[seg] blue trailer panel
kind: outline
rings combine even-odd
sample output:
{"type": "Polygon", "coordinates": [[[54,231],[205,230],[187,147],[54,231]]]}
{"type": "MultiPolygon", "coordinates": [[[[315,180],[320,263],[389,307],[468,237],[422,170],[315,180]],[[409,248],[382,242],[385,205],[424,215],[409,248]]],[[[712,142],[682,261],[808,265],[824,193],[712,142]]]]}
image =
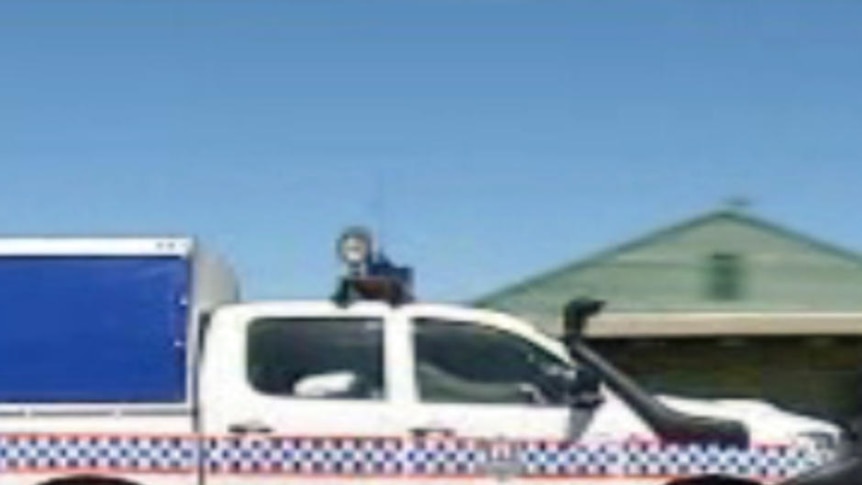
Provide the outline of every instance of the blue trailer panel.
{"type": "Polygon", "coordinates": [[[186,353],[192,271],[189,257],[178,255],[108,256],[44,255],[0,255],[0,403],[97,403],[180,402],[187,398],[186,353]]]}

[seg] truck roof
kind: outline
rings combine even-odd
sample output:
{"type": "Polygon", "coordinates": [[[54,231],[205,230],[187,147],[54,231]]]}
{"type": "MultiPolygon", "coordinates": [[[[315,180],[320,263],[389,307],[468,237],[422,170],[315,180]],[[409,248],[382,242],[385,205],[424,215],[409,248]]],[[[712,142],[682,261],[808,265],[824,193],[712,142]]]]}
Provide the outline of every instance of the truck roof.
{"type": "Polygon", "coordinates": [[[0,238],[0,256],[139,256],[185,256],[191,253],[195,245],[194,239],[190,237],[80,237],[51,236],[49,237],[6,237],[0,238]]]}
{"type": "Polygon", "coordinates": [[[444,320],[488,322],[500,327],[524,334],[544,335],[530,323],[507,314],[491,310],[455,304],[417,302],[393,306],[385,302],[373,301],[361,301],[345,306],[339,305],[329,300],[297,300],[281,301],[274,300],[268,301],[242,302],[225,305],[218,309],[219,314],[225,312],[248,318],[257,315],[276,315],[304,317],[325,316],[367,316],[385,315],[395,311],[400,311],[414,315],[431,315],[444,320]]]}

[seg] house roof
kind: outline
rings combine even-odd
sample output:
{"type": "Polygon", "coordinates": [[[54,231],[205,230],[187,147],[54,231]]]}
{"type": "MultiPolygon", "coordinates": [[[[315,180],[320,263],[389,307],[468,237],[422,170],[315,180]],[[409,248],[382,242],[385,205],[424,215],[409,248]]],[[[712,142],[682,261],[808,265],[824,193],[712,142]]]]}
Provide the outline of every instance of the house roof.
{"type": "Polygon", "coordinates": [[[618,256],[662,241],[692,230],[721,221],[729,221],[761,231],[769,233],[779,238],[793,241],[818,253],[830,255],[858,268],[862,273],[862,255],[822,240],[753,215],[738,208],[721,208],[648,233],[635,239],[563,265],[492,292],[475,300],[474,304],[478,306],[492,306],[496,303],[523,292],[538,285],[564,275],[578,272],[607,262],[618,256]]]}

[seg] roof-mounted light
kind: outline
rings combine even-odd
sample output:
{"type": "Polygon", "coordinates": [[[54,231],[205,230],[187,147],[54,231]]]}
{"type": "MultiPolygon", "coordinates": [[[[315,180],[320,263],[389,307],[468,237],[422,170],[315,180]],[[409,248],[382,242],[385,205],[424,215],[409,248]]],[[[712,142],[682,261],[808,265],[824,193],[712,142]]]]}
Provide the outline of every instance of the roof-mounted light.
{"type": "Polygon", "coordinates": [[[338,255],[342,262],[347,266],[350,273],[355,275],[365,272],[374,252],[372,235],[367,229],[360,227],[354,227],[345,231],[338,240],[337,245],[337,249],[338,255]]]}
{"type": "Polygon", "coordinates": [[[408,266],[396,266],[380,251],[376,248],[370,231],[361,227],[353,227],[342,233],[337,242],[338,256],[345,265],[346,273],[341,279],[332,300],[341,305],[346,305],[359,300],[372,300],[385,301],[394,305],[412,301],[412,290],[413,272],[408,266]]]}

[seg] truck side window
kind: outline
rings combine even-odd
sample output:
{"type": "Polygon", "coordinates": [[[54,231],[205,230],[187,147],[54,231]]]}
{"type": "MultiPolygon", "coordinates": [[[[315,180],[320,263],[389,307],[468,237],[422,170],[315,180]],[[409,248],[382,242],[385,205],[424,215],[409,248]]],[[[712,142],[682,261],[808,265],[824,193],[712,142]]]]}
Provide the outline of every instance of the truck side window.
{"type": "Polygon", "coordinates": [[[272,318],[259,320],[251,323],[248,332],[247,372],[252,386],[261,393],[297,398],[316,399],[382,399],[385,391],[383,356],[383,322],[376,319],[344,319],[272,318]]]}
{"type": "Polygon", "coordinates": [[[416,358],[416,373],[419,395],[422,401],[436,403],[460,403],[565,405],[566,389],[554,375],[559,375],[560,370],[569,368],[568,364],[540,347],[518,336],[499,330],[470,323],[424,319],[417,319],[414,324],[414,339],[416,358]]]}

